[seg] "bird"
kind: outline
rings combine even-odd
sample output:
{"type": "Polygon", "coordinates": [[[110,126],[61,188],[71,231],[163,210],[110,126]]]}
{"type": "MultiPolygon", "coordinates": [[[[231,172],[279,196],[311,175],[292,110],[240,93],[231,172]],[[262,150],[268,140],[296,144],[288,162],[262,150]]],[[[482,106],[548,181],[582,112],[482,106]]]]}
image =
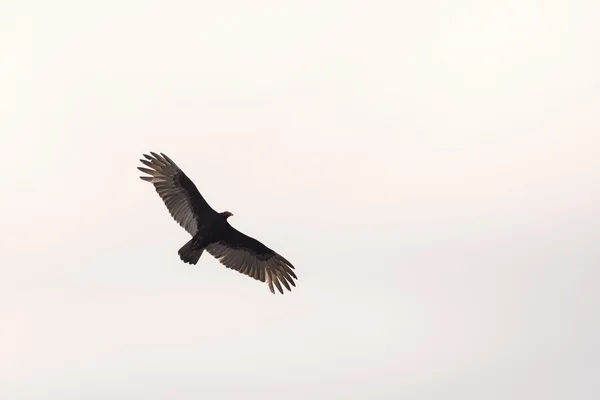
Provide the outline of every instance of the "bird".
{"type": "Polygon", "coordinates": [[[271,292],[275,294],[275,288],[284,295],[284,288],[291,292],[291,286],[295,287],[297,278],[292,264],[282,256],[259,241],[239,231],[229,224],[228,219],[234,215],[230,211],[217,212],[208,204],[195,185],[175,162],[164,153],[149,152],[151,155],[143,154],[144,159],[139,160],[147,167],[138,167],[139,170],[148,175],[139,178],[152,184],[173,218],[181,226],[193,237],[178,250],[179,257],[185,263],[196,265],[205,250],[227,268],[234,270],[267,284],[271,292]]]}

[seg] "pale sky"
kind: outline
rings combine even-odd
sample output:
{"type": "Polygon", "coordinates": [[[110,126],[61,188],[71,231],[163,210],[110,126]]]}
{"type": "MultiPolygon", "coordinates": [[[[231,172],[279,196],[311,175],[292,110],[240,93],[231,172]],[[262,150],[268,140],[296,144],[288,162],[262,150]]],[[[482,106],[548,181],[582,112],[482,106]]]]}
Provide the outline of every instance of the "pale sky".
{"type": "Polygon", "coordinates": [[[600,33],[598,1],[295,1],[4,1],[0,3],[0,126],[3,180],[0,277],[0,398],[13,400],[196,399],[579,399],[600,399],[600,33]],[[182,168],[216,210],[234,212],[231,224],[284,255],[297,267],[298,287],[283,296],[270,294],[267,286],[222,266],[207,253],[194,268],[181,262],[176,252],[190,237],[173,219],[152,187],[138,178],[139,157],[147,151],[165,152],[182,168]]]}

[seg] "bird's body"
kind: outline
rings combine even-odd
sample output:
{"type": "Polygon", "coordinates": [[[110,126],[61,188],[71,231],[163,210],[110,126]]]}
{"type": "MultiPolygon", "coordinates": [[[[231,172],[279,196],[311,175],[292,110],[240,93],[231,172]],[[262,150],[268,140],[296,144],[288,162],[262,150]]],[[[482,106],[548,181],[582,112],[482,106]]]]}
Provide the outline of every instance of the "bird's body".
{"type": "Polygon", "coordinates": [[[283,294],[283,287],[289,290],[295,285],[296,276],[292,270],[294,268],[290,262],[257,240],[242,233],[231,226],[227,220],[233,214],[227,211],[219,213],[210,207],[194,184],[172,160],[164,154],[158,154],[151,152],[152,156],[144,155],[147,160],[139,160],[150,168],[138,167],[141,171],[151,175],[140,178],[152,183],[173,217],[193,237],[177,252],[184,263],[196,264],[205,250],[226,266],[268,284],[270,289],[274,294],[274,286],[283,294]]]}

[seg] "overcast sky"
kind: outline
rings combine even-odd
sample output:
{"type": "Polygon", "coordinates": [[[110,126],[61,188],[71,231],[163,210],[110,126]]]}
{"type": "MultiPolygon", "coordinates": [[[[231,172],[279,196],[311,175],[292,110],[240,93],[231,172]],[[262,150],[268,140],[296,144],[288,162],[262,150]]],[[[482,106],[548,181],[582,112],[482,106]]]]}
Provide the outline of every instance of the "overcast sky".
{"type": "Polygon", "coordinates": [[[18,400],[191,399],[599,399],[600,393],[600,52],[599,1],[383,1],[49,1],[3,0],[0,5],[0,121],[2,184],[0,242],[0,398],[18,400]],[[150,150],[165,152],[184,170],[215,209],[233,211],[232,225],[281,253],[297,267],[298,287],[284,296],[271,294],[267,286],[226,268],[206,253],[194,268],[181,262],[176,252],[190,236],[173,221],[152,186],[138,179],[139,157],[150,150]]]}

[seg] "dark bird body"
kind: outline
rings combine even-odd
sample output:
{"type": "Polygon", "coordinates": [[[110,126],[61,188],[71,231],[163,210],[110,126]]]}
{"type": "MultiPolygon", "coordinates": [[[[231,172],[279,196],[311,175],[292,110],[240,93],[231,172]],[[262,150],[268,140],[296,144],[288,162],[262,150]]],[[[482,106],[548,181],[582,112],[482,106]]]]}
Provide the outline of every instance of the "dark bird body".
{"type": "Polygon", "coordinates": [[[227,211],[218,213],[207,203],[194,184],[174,162],[164,154],[158,154],[151,152],[151,156],[145,155],[140,161],[150,168],[138,167],[138,169],[150,175],[140,177],[146,181],[151,182],[172,216],[193,237],[177,252],[184,263],[196,264],[205,250],[227,267],[249,276],[262,282],[266,282],[273,293],[275,286],[283,295],[283,287],[290,291],[297,278],[293,271],[294,267],[286,259],[257,240],[240,232],[231,226],[227,220],[233,214],[227,211]]]}

